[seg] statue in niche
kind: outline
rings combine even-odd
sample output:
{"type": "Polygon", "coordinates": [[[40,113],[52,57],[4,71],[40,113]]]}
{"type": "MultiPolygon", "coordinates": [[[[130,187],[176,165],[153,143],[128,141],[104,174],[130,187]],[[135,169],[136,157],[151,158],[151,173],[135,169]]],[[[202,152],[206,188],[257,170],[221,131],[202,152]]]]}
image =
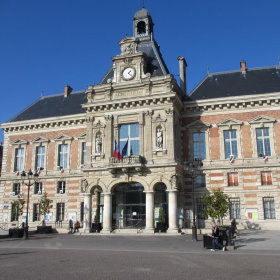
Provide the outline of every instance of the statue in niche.
{"type": "Polygon", "coordinates": [[[81,184],[81,190],[84,194],[87,190],[88,186],[88,181],[86,179],[82,179],[81,184]]]}
{"type": "Polygon", "coordinates": [[[96,135],[95,144],[95,152],[98,154],[100,154],[102,150],[102,138],[100,134],[98,134],[96,135]]]}
{"type": "Polygon", "coordinates": [[[156,138],[156,147],[160,149],[164,148],[163,147],[163,133],[160,127],[158,129],[157,127],[156,138]]]}

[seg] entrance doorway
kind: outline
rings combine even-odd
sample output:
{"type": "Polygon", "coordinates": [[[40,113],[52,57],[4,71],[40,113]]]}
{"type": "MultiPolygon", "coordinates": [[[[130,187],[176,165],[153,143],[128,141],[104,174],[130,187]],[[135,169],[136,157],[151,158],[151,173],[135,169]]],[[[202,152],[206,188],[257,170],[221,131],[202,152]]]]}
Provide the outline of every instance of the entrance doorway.
{"type": "Polygon", "coordinates": [[[114,188],[112,200],[113,221],[113,228],[145,228],[145,198],[144,187],[140,184],[136,182],[130,183],[123,183],[119,184],[114,188]]]}

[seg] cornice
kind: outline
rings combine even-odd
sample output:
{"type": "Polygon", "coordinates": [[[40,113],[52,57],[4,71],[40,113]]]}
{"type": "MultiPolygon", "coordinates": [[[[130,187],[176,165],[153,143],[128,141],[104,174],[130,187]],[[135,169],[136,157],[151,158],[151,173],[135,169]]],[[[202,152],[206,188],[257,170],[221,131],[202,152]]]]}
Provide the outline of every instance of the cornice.
{"type": "Polygon", "coordinates": [[[111,83],[103,85],[89,86],[86,92],[88,101],[89,102],[82,106],[89,112],[94,111],[103,111],[128,108],[145,105],[164,104],[172,102],[173,97],[179,95],[175,100],[180,99],[181,93],[173,76],[169,74],[164,76],[148,78],[145,78],[140,81],[128,83],[111,83]]]}
{"type": "Polygon", "coordinates": [[[117,110],[132,109],[136,107],[143,106],[148,106],[148,107],[160,105],[160,106],[170,104],[177,100],[175,91],[171,93],[165,94],[160,94],[147,97],[140,98],[126,99],[113,101],[101,102],[96,102],[84,105],[83,107],[86,108],[86,109],[88,113],[93,112],[107,112],[111,110],[117,110]]]}
{"type": "Polygon", "coordinates": [[[60,117],[56,117],[40,119],[34,119],[26,121],[22,121],[14,122],[4,123],[0,126],[6,133],[9,132],[27,131],[32,130],[32,131],[37,130],[54,128],[65,127],[70,127],[80,125],[85,125],[85,118],[86,114],[79,114],[75,115],[71,115],[60,117]]]}
{"type": "Polygon", "coordinates": [[[271,107],[273,106],[278,107],[280,104],[280,93],[279,92],[275,93],[270,93],[259,95],[261,94],[255,95],[249,95],[230,97],[217,98],[201,100],[191,101],[184,101],[184,115],[194,115],[198,114],[216,112],[220,112],[224,110],[229,111],[235,111],[247,109],[259,109],[267,107],[271,107]]]}

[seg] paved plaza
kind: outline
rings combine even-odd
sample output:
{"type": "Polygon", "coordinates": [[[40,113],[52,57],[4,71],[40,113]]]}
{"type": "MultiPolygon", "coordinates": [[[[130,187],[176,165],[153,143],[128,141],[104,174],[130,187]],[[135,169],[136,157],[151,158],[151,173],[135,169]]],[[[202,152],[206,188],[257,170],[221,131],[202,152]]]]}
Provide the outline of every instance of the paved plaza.
{"type": "Polygon", "coordinates": [[[202,238],[197,242],[193,242],[189,235],[174,236],[162,235],[147,236],[139,235],[89,235],[61,235],[56,234],[50,235],[31,235],[29,240],[15,239],[0,239],[0,261],[1,279],[13,279],[20,276],[21,279],[80,279],[84,277],[88,279],[212,279],[279,279],[280,247],[279,243],[280,231],[243,231],[238,238],[237,250],[224,252],[220,251],[212,252],[203,248],[202,238]]]}

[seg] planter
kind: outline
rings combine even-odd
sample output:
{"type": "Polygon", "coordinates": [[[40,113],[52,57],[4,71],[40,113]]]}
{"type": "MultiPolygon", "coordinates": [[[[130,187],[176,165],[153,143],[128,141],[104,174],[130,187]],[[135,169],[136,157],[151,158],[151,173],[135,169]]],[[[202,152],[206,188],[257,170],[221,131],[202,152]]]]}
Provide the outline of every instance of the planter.
{"type": "Polygon", "coordinates": [[[24,229],[22,228],[10,228],[9,231],[9,237],[14,238],[22,238],[24,235],[24,229]]]}
{"type": "Polygon", "coordinates": [[[36,233],[41,234],[48,234],[53,232],[52,227],[53,226],[37,226],[37,230],[36,233]]]}
{"type": "Polygon", "coordinates": [[[100,223],[92,223],[91,229],[90,232],[100,232],[102,229],[102,224],[100,223]]]}
{"type": "Polygon", "coordinates": [[[155,232],[166,232],[166,223],[164,222],[157,222],[156,225],[155,232]]]}

